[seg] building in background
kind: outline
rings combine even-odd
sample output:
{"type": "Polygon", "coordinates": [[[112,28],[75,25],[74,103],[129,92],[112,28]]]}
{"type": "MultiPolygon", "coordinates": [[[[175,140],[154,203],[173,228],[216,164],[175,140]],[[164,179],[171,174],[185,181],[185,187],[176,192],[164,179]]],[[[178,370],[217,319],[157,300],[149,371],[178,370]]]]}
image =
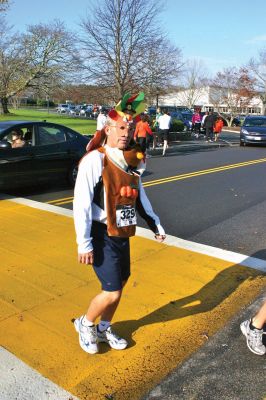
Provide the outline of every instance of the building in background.
{"type": "Polygon", "coordinates": [[[226,114],[236,113],[241,114],[261,114],[263,109],[262,102],[259,97],[254,97],[250,99],[243,97],[240,98],[225,89],[212,86],[204,86],[206,87],[183,90],[159,97],[159,104],[161,107],[166,106],[171,106],[176,107],[185,106],[191,109],[199,108],[203,111],[214,111],[226,114]]]}

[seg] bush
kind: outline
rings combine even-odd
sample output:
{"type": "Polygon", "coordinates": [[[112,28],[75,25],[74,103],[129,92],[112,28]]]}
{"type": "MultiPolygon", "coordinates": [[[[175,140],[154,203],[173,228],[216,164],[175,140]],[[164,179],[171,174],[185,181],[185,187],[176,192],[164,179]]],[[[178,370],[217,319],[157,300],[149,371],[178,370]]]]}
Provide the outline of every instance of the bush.
{"type": "Polygon", "coordinates": [[[25,104],[30,105],[32,105],[33,106],[37,104],[37,103],[36,99],[31,98],[27,98],[27,103],[25,104]]]}
{"type": "MultiPolygon", "coordinates": [[[[37,106],[46,107],[47,107],[48,103],[47,105],[48,101],[46,100],[38,99],[37,102],[37,106]]],[[[51,100],[49,100],[49,107],[54,107],[55,105],[55,103],[51,100]]]]}
{"type": "Polygon", "coordinates": [[[173,119],[171,124],[170,131],[171,132],[182,132],[184,129],[184,124],[181,120],[175,119],[173,119]]]}

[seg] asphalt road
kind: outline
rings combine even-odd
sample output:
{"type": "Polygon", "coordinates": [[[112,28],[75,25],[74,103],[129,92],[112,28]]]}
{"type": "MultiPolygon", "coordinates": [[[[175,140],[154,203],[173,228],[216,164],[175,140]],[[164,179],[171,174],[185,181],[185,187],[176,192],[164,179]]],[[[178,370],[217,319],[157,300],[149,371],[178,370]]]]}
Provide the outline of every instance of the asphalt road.
{"type": "MultiPolygon", "coordinates": [[[[156,156],[148,159],[146,172],[143,177],[143,182],[147,193],[167,233],[181,238],[260,258],[266,259],[266,215],[265,211],[266,201],[265,170],[266,166],[266,147],[253,147],[241,148],[237,146],[223,148],[205,149],[191,152],[187,150],[176,154],[170,154],[166,157],[156,156]],[[152,181],[162,179],[158,183],[152,181]]],[[[15,193],[17,195],[39,201],[57,205],[71,209],[72,207],[73,190],[63,186],[39,188],[30,193],[15,193]]],[[[143,227],[147,226],[139,217],[138,224],[143,227]]]]}

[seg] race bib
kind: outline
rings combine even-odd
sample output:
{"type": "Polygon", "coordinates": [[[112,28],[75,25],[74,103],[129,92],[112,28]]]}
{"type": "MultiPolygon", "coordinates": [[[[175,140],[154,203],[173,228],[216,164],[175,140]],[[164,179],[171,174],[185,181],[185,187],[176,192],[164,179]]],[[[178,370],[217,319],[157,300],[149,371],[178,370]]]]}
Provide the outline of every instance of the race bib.
{"type": "Polygon", "coordinates": [[[116,221],[117,227],[123,227],[127,226],[136,225],[137,223],[136,215],[136,211],[134,207],[130,205],[120,205],[116,206],[116,221]]]}

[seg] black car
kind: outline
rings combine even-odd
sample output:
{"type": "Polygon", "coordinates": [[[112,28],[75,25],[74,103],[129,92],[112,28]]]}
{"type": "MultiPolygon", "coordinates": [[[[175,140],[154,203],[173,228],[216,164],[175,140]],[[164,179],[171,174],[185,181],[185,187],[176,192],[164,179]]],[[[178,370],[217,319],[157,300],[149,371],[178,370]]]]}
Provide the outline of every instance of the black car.
{"type": "Polygon", "coordinates": [[[86,151],[86,146],[90,139],[65,126],[44,121],[6,121],[0,123],[0,190],[32,185],[34,184],[59,180],[67,179],[72,186],[74,185],[77,172],[77,166],[79,161],[86,151]],[[17,146],[15,140],[16,134],[20,137],[17,146]]]}
{"type": "Polygon", "coordinates": [[[266,144],[266,116],[259,116],[261,115],[256,116],[252,115],[254,116],[247,116],[244,121],[240,131],[240,146],[243,146],[249,144],[266,144]]]}

